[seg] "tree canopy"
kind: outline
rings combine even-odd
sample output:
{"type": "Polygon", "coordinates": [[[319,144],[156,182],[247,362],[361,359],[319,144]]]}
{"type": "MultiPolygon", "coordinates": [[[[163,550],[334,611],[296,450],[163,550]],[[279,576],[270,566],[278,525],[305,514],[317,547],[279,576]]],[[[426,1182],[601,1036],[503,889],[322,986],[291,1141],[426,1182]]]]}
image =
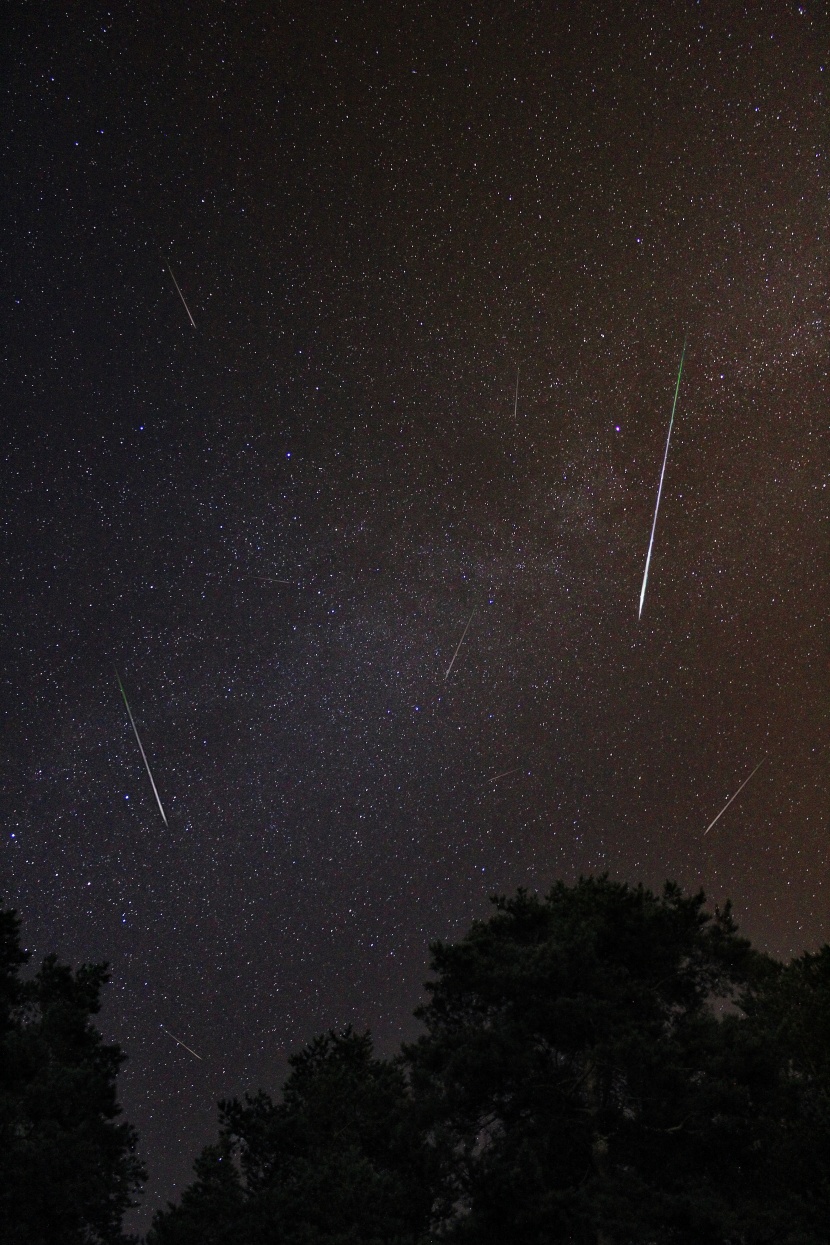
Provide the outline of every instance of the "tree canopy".
{"type": "Polygon", "coordinates": [[[411,1245],[424,1238],[431,1207],[430,1150],[415,1128],[407,1082],[401,1065],[373,1058],[370,1037],[349,1031],[322,1036],[291,1060],[292,1070],[278,1105],[265,1093],[220,1104],[220,1143],[205,1150],[197,1163],[195,1184],[182,1197],[181,1204],[157,1215],[147,1245],[237,1245],[278,1241],[287,1245],[411,1245]]]}
{"type": "Polygon", "coordinates": [[[771,968],[736,931],[729,911],[707,915],[702,894],[687,898],[669,884],[661,896],[599,878],[557,885],[544,900],[521,892],[513,899],[498,899],[493,919],[476,924],[460,944],[432,948],[436,980],[428,985],[429,1002],[418,1012],[428,1031],[407,1052],[416,1100],[443,1136],[448,1156],[444,1166],[455,1211],[442,1227],[456,1241],[491,1242],[517,1235],[525,1242],[728,1240],[740,1215],[735,1174],[736,1147],[752,1148],[744,1117],[751,1114],[747,1078],[734,1053],[730,1018],[716,1009],[732,1004],[771,968]]]}
{"type": "Polygon", "coordinates": [[[181,1204],[158,1213],[147,1245],[226,1245],[456,1242],[460,1245],[554,1245],[826,1245],[830,1208],[830,947],[784,966],[756,951],[737,931],[730,909],[707,913],[703,893],[687,896],[671,883],[659,894],[599,877],[558,884],[543,898],[523,892],[494,900],[495,912],[456,944],[434,943],[427,1002],[418,1010],[424,1034],[390,1061],[373,1057],[369,1035],[329,1033],[295,1058],[279,1104],[263,1094],[221,1106],[219,1143],[203,1152],[181,1204]]]}
{"type": "MultiPolygon", "coordinates": [[[[178,1203],[156,1213],[146,1245],[504,1245],[826,1245],[830,1220],[830,945],[783,964],[757,951],[738,932],[729,907],[709,913],[702,892],[689,896],[668,882],[660,894],[600,877],[558,884],[544,898],[524,892],[494,900],[494,911],[454,944],[434,943],[419,1038],[390,1059],[377,1057],[368,1033],[329,1031],[290,1059],[290,1075],[276,1101],[263,1091],[219,1103],[219,1136],[196,1160],[193,1181],[178,1203]]],[[[5,912],[0,926],[0,1245],[107,1245],[122,1242],[121,1217],[141,1181],[135,1134],[119,1117],[114,1078],[123,1059],[118,1047],[105,1045],[91,1023],[107,973],[102,964],[71,971],[49,956],[34,977],[24,981],[17,918],[5,912]]]]}
{"type": "Polygon", "coordinates": [[[20,924],[14,912],[0,912],[0,1245],[118,1245],[126,1240],[121,1231],[122,1217],[144,1180],[143,1166],[135,1154],[137,1137],[131,1126],[122,1120],[116,1096],[116,1075],[125,1058],[118,1046],[105,1044],[90,1020],[100,1009],[100,993],[107,979],[106,964],[85,965],[73,972],[50,955],[30,980],[20,976],[29,955],[20,946],[20,924]]]}

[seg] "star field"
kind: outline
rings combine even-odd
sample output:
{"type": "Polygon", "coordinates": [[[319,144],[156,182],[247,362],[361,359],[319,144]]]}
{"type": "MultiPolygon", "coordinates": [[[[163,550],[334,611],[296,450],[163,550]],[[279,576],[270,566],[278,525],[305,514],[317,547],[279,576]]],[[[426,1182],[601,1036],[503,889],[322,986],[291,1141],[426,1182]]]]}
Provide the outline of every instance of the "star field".
{"type": "Polygon", "coordinates": [[[102,1029],[130,1055],[118,1086],[152,1176],[136,1228],[186,1185],[194,1153],[214,1135],[217,1098],[282,1083],[288,1055],[327,1027],[370,1027],[383,1053],[410,1035],[431,939],[460,936],[493,895],[594,871],[659,886],[667,876],[720,902],[731,895],[744,933],[784,957],[827,940],[827,439],[829,21],[822,5],[588,4],[233,6],[209,0],[198,7],[15,6],[6,21],[4,395],[3,883],[33,955],[111,962],[102,1029]],[[689,337],[642,620],[636,611],[680,351],[689,337]],[[170,824],[163,825],[116,683],[120,673],[170,824]],[[705,839],[702,832],[763,755],[769,759],[705,839]]]}

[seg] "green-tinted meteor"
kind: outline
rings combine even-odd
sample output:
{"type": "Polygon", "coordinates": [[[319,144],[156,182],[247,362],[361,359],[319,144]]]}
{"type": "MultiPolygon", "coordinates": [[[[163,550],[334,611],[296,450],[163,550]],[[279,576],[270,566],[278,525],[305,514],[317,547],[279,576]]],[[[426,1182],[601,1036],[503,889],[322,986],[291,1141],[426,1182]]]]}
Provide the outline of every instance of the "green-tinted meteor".
{"type": "Polygon", "coordinates": [[[124,688],[116,668],[116,677],[132,728],[134,732],[147,773],[165,826],[169,826],[167,820],[153,776],[130,708],[124,688]]]}
{"type": "Polygon", "coordinates": [[[638,620],[642,613],[653,546],[659,507],[661,498],[663,483],[667,462],[670,440],[678,397],[688,338],[685,338],[678,373],[664,456],[660,477],[657,497],[646,562],[639,603],[638,620]]]}

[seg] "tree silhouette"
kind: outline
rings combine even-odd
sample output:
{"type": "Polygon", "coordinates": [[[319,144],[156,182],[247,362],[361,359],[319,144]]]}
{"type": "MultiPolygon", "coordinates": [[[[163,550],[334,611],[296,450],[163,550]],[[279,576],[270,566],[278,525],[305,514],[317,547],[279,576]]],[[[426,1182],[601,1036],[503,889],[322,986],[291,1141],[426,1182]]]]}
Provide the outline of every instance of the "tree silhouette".
{"type": "Polygon", "coordinates": [[[206,1149],[197,1162],[195,1182],[177,1205],[157,1214],[147,1245],[258,1245],[278,1241],[283,1245],[415,1245],[428,1225],[434,1179],[430,1169],[430,1152],[414,1127],[405,1075],[399,1065],[374,1058],[370,1038],[347,1029],[343,1034],[328,1033],[291,1059],[292,1071],[277,1105],[264,1093],[220,1104],[220,1145],[206,1149]]]}
{"type": "Polygon", "coordinates": [[[143,1167],[135,1154],[137,1137],[130,1125],[121,1120],[115,1085],[117,1073],[125,1058],[117,1046],[105,1044],[89,1019],[100,1010],[100,992],[107,979],[106,965],[84,965],[74,972],[49,955],[31,980],[22,980],[19,972],[29,957],[20,946],[20,924],[14,912],[0,912],[0,1244],[13,1245],[118,1245],[126,1240],[121,1230],[122,1217],[145,1178],[143,1167]]]}
{"type": "Polygon", "coordinates": [[[729,908],[708,914],[702,892],[688,897],[668,882],[660,895],[601,877],[557,884],[544,899],[523,892],[495,900],[495,913],[454,945],[434,944],[428,1002],[417,1011],[425,1032],[393,1062],[374,1058],[368,1035],[328,1033],[292,1059],[292,1073],[277,1104],[264,1093],[221,1105],[219,1144],[204,1151],[182,1202],[157,1215],[147,1245],[504,1245],[827,1245],[830,1220],[830,947],[783,965],[756,951],[738,933],[729,908]]]}
{"type": "Polygon", "coordinates": [[[773,973],[773,965],[738,936],[728,909],[711,917],[703,909],[704,895],[685,897],[670,883],[661,895],[592,877],[570,887],[559,883],[544,900],[523,893],[497,901],[494,918],[476,924],[458,946],[434,945],[429,1003],[418,1011],[428,1032],[406,1051],[425,1125],[441,1141],[450,1212],[441,1227],[444,1239],[485,1243],[516,1239],[526,1242],[739,1242],[747,1203],[763,1201],[765,1165],[757,1151],[754,1113],[771,1094],[775,1070],[751,1059],[736,1016],[728,1015],[750,987],[773,973]]]}

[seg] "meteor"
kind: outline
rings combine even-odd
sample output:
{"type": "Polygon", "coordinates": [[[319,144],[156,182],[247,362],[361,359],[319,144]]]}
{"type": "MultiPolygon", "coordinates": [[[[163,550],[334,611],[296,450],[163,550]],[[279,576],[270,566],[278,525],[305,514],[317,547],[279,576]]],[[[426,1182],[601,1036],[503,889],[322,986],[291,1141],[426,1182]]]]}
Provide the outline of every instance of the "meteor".
{"type": "Polygon", "coordinates": [[[123,685],[116,669],[116,677],[138,745],[162,818],[166,827],[168,826],[167,820],[152,773],[129,705],[123,685]]]}
{"type": "Polygon", "coordinates": [[[471,614],[454,653],[451,661],[444,675],[444,682],[448,679],[456,660],[458,653],[465,638],[475,612],[475,608],[471,614]]]}
{"type": "Polygon", "coordinates": [[[519,387],[519,369],[517,366],[517,371],[515,391],[514,404],[514,422],[517,418],[518,395],[519,387]]]}
{"type": "Polygon", "coordinates": [[[684,342],[677,378],[663,462],[661,471],[654,515],[639,603],[638,620],[642,613],[653,546],[657,520],[668,456],[670,439],[674,420],[688,338],[684,342]]]}
{"type": "Polygon", "coordinates": [[[767,758],[765,755],[762,759],[727,802],[703,833],[706,835],[713,827],[730,805],[738,796],[767,758]]]}
{"type": "Polygon", "coordinates": [[[491,785],[501,779],[518,772],[523,768],[518,766],[498,774],[488,780],[491,785]]]}
{"type": "Polygon", "coordinates": [[[174,1035],[162,1025],[161,1027],[164,1033],[168,1035],[171,1039],[186,1050],[192,1055],[201,1061],[203,1061],[202,1057],[174,1035]]]}
{"type": "Polygon", "coordinates": [[[182,292],[169,264],[166,263],[167,269],[172,279],[176,289],[186,311],[188,317],[192,326],[195,330],[196,325],[182,292]]]}

